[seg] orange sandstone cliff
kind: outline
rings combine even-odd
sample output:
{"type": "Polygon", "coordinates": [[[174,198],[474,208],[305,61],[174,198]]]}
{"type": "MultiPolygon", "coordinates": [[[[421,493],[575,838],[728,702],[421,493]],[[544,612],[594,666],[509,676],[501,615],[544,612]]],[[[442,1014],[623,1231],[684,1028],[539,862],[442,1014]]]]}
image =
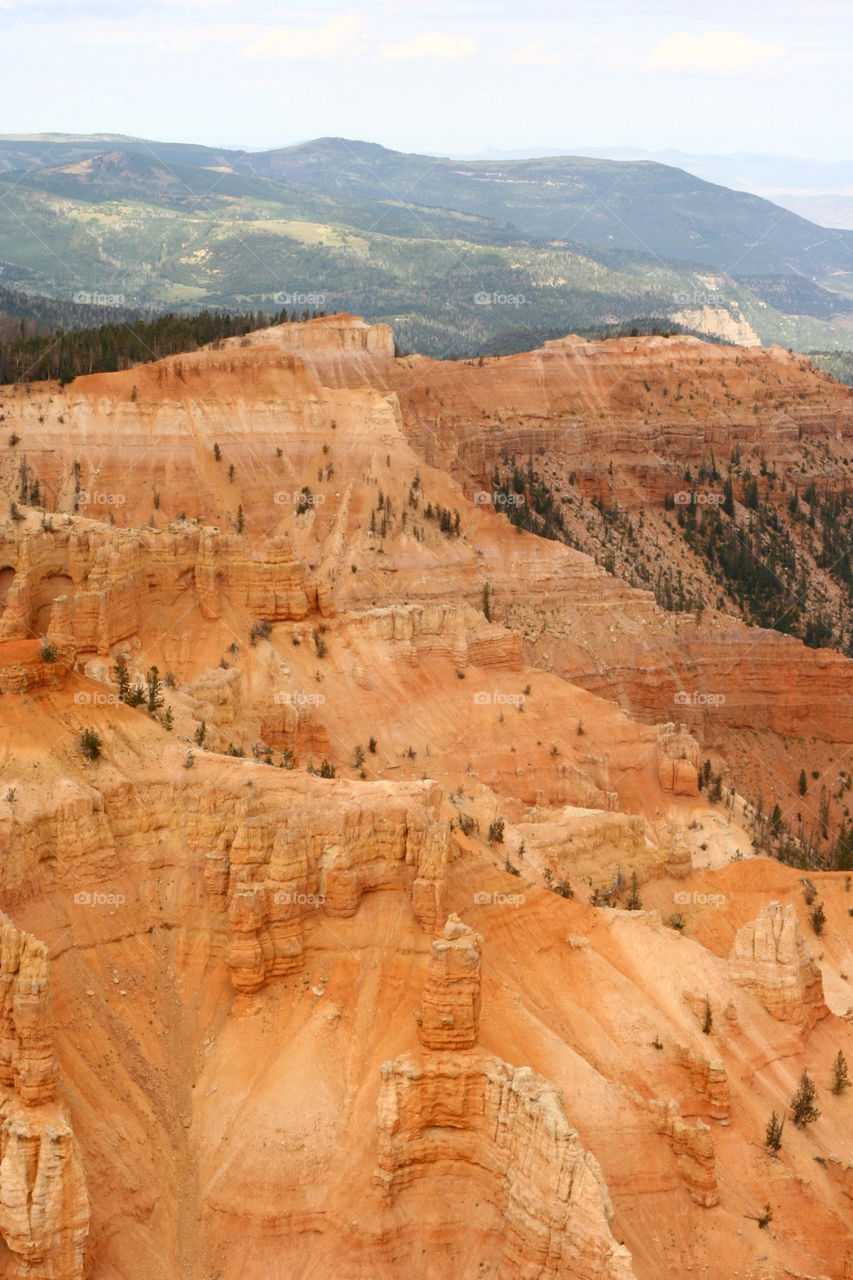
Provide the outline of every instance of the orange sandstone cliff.
{"type": "Polygon", "coordinates": [[[563,344],[479,365],[395,357],[390,330],[332,316],[118,373],[0,391],[0,413],[17,442],[0,448],[0,899],[3,912],[0,1173],[0,1273],[49,1280],[213,1280],[570,1277],[648,1280],[694,1274],[713,1280],[849,1275],[853,1253],[853,1103],[830,1089],[836,1054],[853,1055],[849,877],[823,860],[802,873],[758,848],[756,811],[818,809],[821,784],[841,814],[852,729],[849,658],[745,625],[726,602],[697,616],[671,613],[581,549],[518,531],[478,494],[506,452],[573,466],[585,491],[664,496],[677,469],[703,456],[695,441],[757,450],[842,484],[853,424],[848,394],[783,352],[743,351],[678,339],[563,344]],[[778,1154],[764,1145],[768,1118],[785,1114],[804,1069],[816,1081],[820,1118],[800,1129],[787,1120],[778,1154]],[[20,501],[21,470],[39,479],[44,509],[20,501]],[[713,796],[702,769],[708,759],[721,784],[713,796]],[[800,770],[823,779],[800,796],[800,770]]]}

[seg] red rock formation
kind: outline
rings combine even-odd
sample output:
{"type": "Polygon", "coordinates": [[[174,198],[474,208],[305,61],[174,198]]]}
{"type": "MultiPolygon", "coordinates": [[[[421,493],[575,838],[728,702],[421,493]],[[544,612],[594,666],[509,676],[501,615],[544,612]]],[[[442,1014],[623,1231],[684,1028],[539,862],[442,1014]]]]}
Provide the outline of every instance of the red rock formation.
{"type": "MultiPolygon", "coordinates": [[[[836,481],[849,436],[849,398],[777,352],[742,353],[663,340],[616,346],[573,342],[482,366],[394,358],[387,334],[349,318],[282,327],[257,339],[57,387],[1,390],[2,413],[63,511],[0,523],[0,633],[15,647],[42,633],[79,647],[85,676],[105,682],[119,652],[141,676],[152,662],[175,674],[173,734],[141,709],[77,702],[78,676],[0,700],[0,860],[4,906],[51,946],[59,1060],[92,1197],[89,1268],[127,1280],[211,1271],[226,1280],[265,1280],[276,1267],[290,1276],[394,1275],[485,1270],[516,1276],[729,1277],[748,1274],[755,1243],[742,1206],[764,1202],[765,1165],[743,1155],[790,1089],[786,1074],[830,1062],[847,1024],[826,1020],[802,1054],[795,1024],[775,1022],[724,979],[725,955],[737,930],[770,894],[800,899],[796,872],[761,859],[718,865],[751,845],[734,812],[711,809],[690,772],[707,753],[747,792],[742,727],[765,735],[747,744],[769,772],[802,750],[771,735],[810,735],[808,773],[853,736],[848,660],[720,617],[667,614],[573,548],[515,532],[489,505],[469,501],[504,447],[539,466],[577,466],[578,495],[659,505],[691,458],[762,446],[770,389],[792,420],[769,440],[769,466],[802,462],[798,433],[836,481]],[[718,1060],[654,1052],[694,1040],[705,991],[737,1067],[725,1080],[718,1060]],[[73,464],[79,457],[85,485],[127,489],[114,526],[74,511],[73,464]],[[645,912],[603,912],[588,905],[586,888],[610,882],[637,869],[645,912]],[[477,914],[477,931],[442,936],[422,992],[418,974],[444,918],[444,901],[477,914]],[[685,1118],[663,1104],[660,1139],[638,1101],[662,1090],[683,1087],[685,1118]],[[682,934],[665,926],[676,890],[699,886],[726,906],[692,895],[682,934]],[[489,949],[483,977],[490,1053],[477,1047],[479,937],[489,949]],[[724,1119],[726,1083],[739,1124],[712,1141],[693,1114],[724,1119]],[[294,771],[265,767],[260,742],[297,748],[294,771]],[[84,761],[75,744],[90,723],[104,739],[102,759],[84,761]],[[540,887],[544,866],[572,877],[571,902],[540,887]],[[696,396],[662,397],[682,355],[696,396]],[[686,689],[726,693],[713,711],[673,700],[686,689]],[[123,896],[121,908],[76,902],[79,889],[123,896]],[[457,532],[426,516],[427,502],[460,513],[457,532]],[[297,516],[291,497],[306,484],[324,500],[297,516]],[[482,838],[496,815],[506,818],[506,845],[482,838]],[[324,755],[338,768],[334,780],[305,776],[324,755]],[[618,1215],[610,1228],[610,1198],[590,1149],[600,1157],[618,1215]],[[378,737],[361,773],[352,751],[378,737]],[[262,617],[279,622],[268,638],[250,629],[262,617]],[[364,1194],[376,1167],[382,1202],[364,1194]],[[232,740],[249,758],[217,755],[232,740]],[[419,1047],[410,1015],[420,999],[419,1047]]],[[[1,1005],[0,1222],[34,1279],[77,1266],[83,1206],[57,1102],[25,1104],[49,1083],[43,986],[1,1005]]],[[[829,1100],[808,1144],[785,1143],[785,1207],[761,1240],[767,1271],[834,1274],[853,1225],[845,1175],[813,1164],[826,1136],[829,1100]]],[[[827,872],[825,945],[836,989],[846,968],[844,878],[827,872]]],[[[797,1003],[763,970],[750,950],[746,981],[786,1010],[797,1003]]],[[[832,1146],[846,1166],[851,1127],[840,1103],[832,1146]]],[[[803,1007],[813,1005],[813,975],[800,965],[803,1007]]]]}
{"type": "Polygon", "coordinates": [[[55,1099],[57,1072],[51,1023],[47,949],[43,943],[16,928],[6,917],[0,917],[0,1194],[0,1234],[14,1257],[14,1269],[8,1275],[34,1280],[80,1280],[83,1273],[84,1249],[89,1227],[89,1204],[84,1177],[76,1153],[72,1129],[55,1099]]]}
{"type": "Polygon", "coordinates": [[[42,655],[42,640],[20,640],[12,642],[0,642],[0,693],[22,693],[32,688],[61,685],[75,659],[76,648],[72,642],[55,643],[56,658],[47,662],[42,655]]]}
{"type": "Polygon", "coordinates": [[[16,541],[0,538],[0,562],[11,563],[15,571],[0,621],[0,639],[24,639],[41,630],[60,637],[73,636],[79,651],[108,654],[112,646],[139,632],[154,601],[161,607],[183,595],[182,613],[195,602],[203,618],[216,619],[230,607],[242,610],[249,619],[302,620],[314,614],[325,618],[334,613],[330,590],[297,561],[285,537],[269,538],[250,552],[239,536],[185,522],[159,532],[147,529],[121,530],[91,522],[69,521],[49,533],[39,532],[30,537],[7,526],[16,541]]]}
{"type": "Polygon", "coordinates": [[[388,1205],[396,1203],[405,1187],[435,1171],[461,1164],[485,1180],[483,1194],[493,1199],[508,1225],[498,1275],[503,1280],[526,1274],[546,1280],[633,1280],[630,1253],[614,1241],[610,1228],[613,1211],[598,1162],[583,1147],[564,1115],[560,1090],[526,1066],[517,1068],[475,1049],[480,1006],[480,936],[452,915],[445,924],[444,938],[434,942],[422,1003],[416,1014],[424,1057],[419,1060],[408,1054],[382,1065],[382,1088],[378,1104],[379,1152],[376,1180],[388,1205]]]}
{"type": "Polygon", "coordinates": [[[672,1147],[683,1179],[693,1200],[702,1207],[709,1208],[719,1203],[715,1167],[716,1160],[714,1139],[710,1128],[700,1119],[694,1124],[689,1123],[680,1116],[678,1105],[675,1101],[665,1102],[657,1098],[650,1105],[657,1121],[658,1130],[672,1147]]]}
{"type": "Polygon", "coordinates": [[[257,806],[232,829],[224,828],[218,842],[228,847],[207,855],[204,877],[213,906],[227,911],[229,940],[227,959],[235,989],[244,992],[256,991],[272,976],[288,973],[301,965],[305,924],[319,911],[334,918],[354,915],[363,893],[384,888],[402,889],[410,894],[414,913],[423,928],[433,930],[440,921],[449,833],[440,815],[441,791],[435,784],[411,784],[392,793],[380,784],[354,790],[331,781],[317,784],[311,797],[297,794],[284,815],[257,806]]]}
{"type": "Polygon", "coordinates": [[[75,1152],[74,1134],[61,1112],[47,1107],[45,1115],[19,1108],[7,1100],[3,1104],[0,1137],[0,1234],[14,1257],[14,1269],[7,1274],[23,1280],[80,1280],[83,1275],[85,1243],[89,1228],[89,1205],[84,1176],[75,1152]]]}
{"type": "Polygon", "coordinates": [[[47,950],[44,944],[17,929],[8,919],[0,920],[0,1024],[3,1028],[0,1043],[0,1083],[16,1089],[25,1105],[38,1106],[53,1100],[56,1088],[56,1063],[53,1052],[50,1005],[47,950]]]}
{"type": "Polygon", "coordinates": [[[480,1005],[480,953],[482,938],[461,922],[456,914],[449,916],[444,928],[444,937],[433,942],[427,979],[421,1005],[415,1014],[421,1044],[428,1049],[466,1049],[475,1046],[478,1036],[480,1005]]]}
{"type": "Polygon", "coordinates": [[[824,1000],[821,974],[814,957],[801,932],[793,905],[783,906],[774,900],[762,908],[756,920],[743,926],[737,934],[728,960],[728,973],[732,981],[753,991],[767,1010],[777,1019],[801,1024],[806,1032],[828,1012],[824,1000]]]}
{"type": "Polygon", "coordinates": [[[677,795],[698,795],[698,783],[699,745],[683,723],[677,727],[673,722],[658,726],[658,774],[661,785],[665,790],[677,795]]]}
{"type": "Polygon", "coordinates": [[[584,1148],[563,1114],[562,1097],[552,1084],[526,1067],[515,1068],[493,1056],[469,1051],[453,1054],[438,1052],[418,1062],[407,1054],[382,1066],[383,1083],[379,1101],[379,1160],[376,1178],[388,1203],[395,1203],[412,1181],[457,1164],[483,1175],[483,1196],[491,1196],[508,1225],[498,1276],[505,1280],[527,1273],[548,1280],[633,1280],[629,1251],[615,1242],[610,1227],[612,1208],[598,1163],[584,1148]]]}
{"type": "Polygon", "coordinates": [[[688,1070],[694,1090],[708,1103],[710,1116],[724,1125],[729,1123],[730,1107],[730,1089],[724,1062],[719,1058],[709,1059],[681,1045],[677,1050],[680,1063],[688,1070]]]}

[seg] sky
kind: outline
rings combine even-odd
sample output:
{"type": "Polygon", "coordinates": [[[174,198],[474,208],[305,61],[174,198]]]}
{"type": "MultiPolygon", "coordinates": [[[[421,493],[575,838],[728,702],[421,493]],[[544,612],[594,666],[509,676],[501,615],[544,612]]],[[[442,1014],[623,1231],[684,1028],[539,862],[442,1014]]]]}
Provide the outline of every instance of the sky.
{"type": "Polygon", "coordinates": [[[281,146],[330,135],[369,140],[400,150],[459,155],[518,149],[623,146],[711,153],[750,151],[849,160],[853,98],[853,6],[849,0],[750,0],[624,2],[620,0],[532,0],[491,3],[438,0],[279,4],[264,0],[240,7],[231,0],[152,0],[147,4],[116,5],[114,0],[0,0],[0,133],[107,132],[164,140],[253,148],[281,146]]]}

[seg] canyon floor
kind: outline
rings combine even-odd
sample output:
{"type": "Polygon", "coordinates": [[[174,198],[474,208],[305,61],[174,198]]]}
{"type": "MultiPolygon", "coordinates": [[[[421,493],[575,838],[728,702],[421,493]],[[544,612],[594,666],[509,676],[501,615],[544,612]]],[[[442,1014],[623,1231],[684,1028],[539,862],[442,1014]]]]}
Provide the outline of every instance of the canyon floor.
{"type": "MultiPolygon", "coordinates": [[[[746,456],[790,485],[853,489],[852,394],[790,352],[713,346],[688,337],[556,342],[524,354],[469,363],[396,356],[390,329],[336,316],[290,324],[116,373],[0,389],[0,1275],[38,1280],[447,1280],[661,1280],[849,1280],[853,1275],[853,1090],[831,1091],[838,1052],[853,1063],[853,886],[830,848],[846,820],[853,742],[852,659],[747,621],[686,550],[665,499],[711,457],[746,456]],[[599,518],[605,498],[642,520],[641,554],[705,587],[702,608],[667,610],[606,556],[599,518]],[[514,526],[494,474],[517,466],[576,489],[563,503],[578,547],[514,526]],[[766,817],[779,805],[777,829],[816,828],[816,856],[797,867],[770,856],[766,817]],[[795,1125],[791,1102],[805,1070],[816,1086],[817,1119],[795,1125]],[[785,1120],[778,1152],[765,1145],[772,1111],[785,1120]]],[[[841,619],[845,601],[814,558],[821,605],[841,619]]]]}

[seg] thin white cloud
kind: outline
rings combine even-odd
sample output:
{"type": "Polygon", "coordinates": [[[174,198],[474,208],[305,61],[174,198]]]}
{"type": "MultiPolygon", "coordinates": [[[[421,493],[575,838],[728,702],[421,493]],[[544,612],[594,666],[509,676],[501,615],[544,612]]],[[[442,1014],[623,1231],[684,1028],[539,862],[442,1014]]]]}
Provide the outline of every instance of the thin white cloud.
{"type": "Polygon", "coordinates": [[[168,39],[158,42],[151,51],[155,54],[185,54],[197,52],[203,45],[214,44],[237,45],[261,34],[260,28],[252,25],[217,24],[205,27],[197,25],[190,27],[175,27],[170,33],[168,39]]]}
{"type": "Polygon", "coordinates": [[[404,42],[383,44],[378,51],[380,57],[387,60],[398,60],[428,58],[455,59],[466,57],[474,51],[476,44],[468,37],[455,37],[445,35],[439,32],[429,33],[425,32],[404,42]]]}
{"type": "Polygon", "coordinates": [[[363,51],[364,45],[363,39],[364,23],[358,11],[351,11],[333,18],[314,28],[273,28],[261,39],[245,47],[241,52],[244,57],[254,60],[323,60],[349,58],[363,51]]]}
{"type": "Polygon", "coordinates": [[[523,66],[547,66],[557,64],[559,60],[557,55],[545,45],[543,41],[536,40],[525,45],[510,56],[507,61],[510,65],[523,66]]]}
{"type": "Polygon", "coordinates": [[[667,37],[651,51],[644,64],[646,69],[718,77],[730,77],[742,73],[771,68],[787,52],[784,45],[762,43],[743,33],[714,31],[698,36],[682,31],[667,37]]]}

